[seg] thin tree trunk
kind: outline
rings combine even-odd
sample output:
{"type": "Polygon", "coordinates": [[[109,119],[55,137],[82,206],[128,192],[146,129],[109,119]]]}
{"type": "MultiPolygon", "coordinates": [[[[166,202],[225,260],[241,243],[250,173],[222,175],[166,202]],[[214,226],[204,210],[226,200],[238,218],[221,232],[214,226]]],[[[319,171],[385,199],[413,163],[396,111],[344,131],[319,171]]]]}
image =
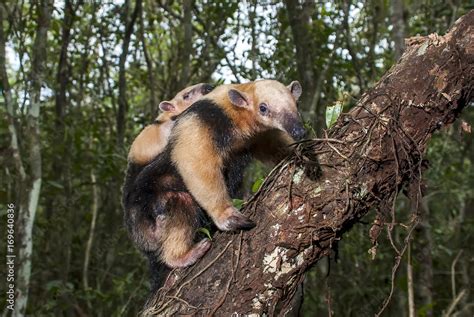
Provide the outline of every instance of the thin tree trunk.
{"type": "Polygon", "coordinates": [[[150,100],[148,113],[149,112],[153,118],[157,111],[158,103],[155,91],[156,87],[156,82],[154,74],[154,70],[153,63],[148,52],[145,35],[144,19],[143,14],[143,10],[141,10],[140,19],[140,35],[144,56],[147,67],[148,82],[150,95],[150,100]]]}
{"type": "Polygon", "coordinates": [[[252,0],[248,5],[248,12],[250,25],[251,41],[251,49],[249,53],[249,57],[252,63],[251,76],[252,80],[257,79],[257,57],[258,53],[256,27],[256,17],[257,0],[252,0]]]}
{"type": "Polygon", "coordinates": [[[350,9],[352,1],[350,0],[345,0],[342,5],[342,9],[344,13],[343,21],[342,24],[344,28],[344,35],[347,49],[351,57],[351,61],[356,76],[360,91],[365,91],[367,87],[366,83],[367,81],[362,78],[361,70],[360,61],[356,53],[353,48],[351,29],[349,23],[348,19],[350,14],[350,9]]]}
{"type": "Polygon", "coordinates": [[[84,258],[83,271],[83,287],[86,292],[89,288],[88,275],[88,271],[90,260],[90,256],[95,233],[96,222],[98,209],[98,202],[99,196],[98,191],[98,187],[96,183],[96,178],[95,171],[92,169],[90,174],[92,186],[92,203],[91,207],[92,217],[90,227],[88,240],[86,246],[84,258]]]}
{"type": "Polygon", "coordinates": [[[193,46],[192,38],[193,34],[192,19],[192,12],[193,0],[183,0],[183,17],[182,21],[181,26],[184,31],[184,33],[181,52],[179,52],[178,62],[181,68],[181,72],[179,78],[179,84],[176,90],[180,90],[189,84],[190,77],[191,63],[192,50],[193,46]]]}
{"type": "Polygon", "coordinates": [[[126,26],[122,47],[122,51],[119,60],[119,86],[118,109],[116,122],[117,128],[117,144],[119,149],[123,148],[126,124],[126,115],[128,111],[127,93],[126,72],[125,66],[129,50],[130,41],[134,28],[135,22],[141,10],[142,0],[136,0],[135,7],[129,21],[128,16],[128,11],[129,5],[127,1],[124,5],[125,9],[123,13],[123,20],[126,26]]]}
{"type": "Polygon", "coordinates": [[[67,104],[66,94],[69,76],[69,71],[68,50],[71,37],[71,30],[74,22],[75,12],[73,5],[70,0],[66,0],[64,6],[64,19],[62,24],[61,47],[57,71],[56,77],[57,85],[55,100],[56,120],[56,128],[60,130],[58,134],[63,137],[64,122],[65,112],[67,104]]]}
{"type": "Polygon", "coordinates": [[[391,0],[391,9],[392,13],[391,20],[393,28],[392,33],[392,38],[394,42],[394,58],[396,61],[402,56],[405,46],[404,40],[406,36],[406,27],[404,15],[404,7],[403,0],[391,0]]]}
{"type": "Polygon", "coordinates": [[[377,1],[371,1],[372,11],[370,15],[371,25],[370,29],[369,44],[369,50],[367,58],[367,62],[369,67],[369,71],[368,76],[370,82],[376,74],[376,65],[375,67],[376,56],[375,47],[377,43],[379,27],[380,20],[384,18],[379,16],[382,14],[381,6],[382,4],[377,1]]]}
{"type": "MultiPolygon", "coordinates": [[[[144,310],[145,315],[169,315],[178,314],[215,315],[249,314],[284,315],[291,307],[293,297],[307,270],[320,259],[328,254],[343,234],[372,209],[380,205],[391,206],[399,188],[420,182],[422,157],[432,134],[442,126],[453,122],[459,114],[474,98],[474,10],[458,21],[447,35],[440,37],[419,37],[412,39],[402,59],[379,82],[376,86],[365,94],[354,109],[340,117],[325,139],[316,139],[300,143],[295,150],[298,154],[280,163],[266,180],[260,191],[247,203],[243,211],[257,223],[256,229],[240,234],[217,233],[213,239],[213,245],[206,255],[195,265],[186,269],[173,271],[162,289],[152,295],[144,310]],[[316,155],[321,169],[318,174],[314,160],[316,155]]],[[[378,227],[375,223],[369,236],[376,241],[378,227]]],[[[412,224],[408,241],[417,222],[416,217],[412,224]]],[[[402,257],[407,247],[406,243],[400,251],[402,257]]]]}
{"type": "Polygon", "coordinates": [[[23,183],[26,178],[26,172],[22,160],[18,141],[19,135],[15,125],[16,119],[17,104],[14,101],[11,94],[11,90],[6,69],[6,55],[5,46],[7,38],[3,28],[6,23],[7,12],[5,10],[5,6],[0,5],[0,82],[2,86],[2,93],[5,100],[6,109],[8,124],[8,128],[10,136],[10,147],[15,167],[18,174],[19,183],[23,183]]]}
{"type": "Polygon", "coordinates": [[[315,87],[315,82],[316,78],[314,70],[314,53],[313,40],[310,33],[311,28],[310,21],[316,9],[314,1],[305,0],[302,5],[297,1],[289,0],[285,0],[285,5],[287,10],[289,23],[291,27],[293,42],[296,52],[296,64],[299,76],[299,77],[304,88],[301,98],[301,106],[300,108],[304,113],[310,110],[312,100],[315,87]]]}
{"type": "Polygon", "coordinates": [[[416,309],[415,310],[414,291],[414,286],[413,269],[411,255],[411,241],[408,242],[407,261],[407,279],[408,301],[408,316],[411,317],[415,317],[415,313],[416,309]]]}
{"type": "Polygon", "coordinates": [[[30,282],[33,242],[32,238],[33,228],[40,195],[42,178],[40,128],[39,124],[41,87],[44,80],[44,72],[46,68],[46,58],[47,36],[53,5],[53,0],[46,0],[36,3],[37,17],[38,15],[36,35],[33,47],[32,58],[32,67],[30,75],[31,83],[29,93],[29,108],[26,119],[26,129],[25,138],[27,142],[29,173],[24,186],[25,194],[21,197],[20,207],[17,220],[17,236],[19,237],[18,250],[18,257],[16,293],[17,297],[16,306],[13,316],[21,316],[25,315],[27,305],[30,282]]]}
{"type": "Polygon", "coordinates": [[[432,250],[432,240],[430,220],[430,211],[426,199],[422,199],[420,206],[420,211],[422,219],[419,226],[417,227],[416,238],[413,242],[414,244],[414,249],[417,255],[419,266],[418,278],[416,284],[416,288],[418,289],[419,303],[419,307],[422,307],[425,312],[427,317],[433,316],[433,275],[432,250]]]}
{"type": "MultiPolygon", "coordinates": [[[[330,54],[323,68],[319,73],[318,77],[316,81],[316,85],[313,96],[311,100],[311,105],[309,111],[309,117],[317,131],[318,135],[322,132],[325,126],[324,109],[320,104],[320,100],[326,80],[327,73],[332,66],[335,58],[336,50],[334,49],[330,54]]],[[[335,40],[334,43],[334,48],[339,46],[340,33],[339,35],[340,30],[336,30],[335,40]]]]}
{"type": "MultiPolygon", "coordinates": [[[[68,54],[71,37],[71,32],[75,18],[76,7],[82,5],[81,1],[77,2],[75,8],[70,0],[66,0],[64,6],[64,19],[62,24],[61,47],[56,78],[56,82],[57,86],[55,100],[55,109],[56,113],[55,124],[57,132],[55,135],[55,142],[59,147],[59,152],[53,159],[53,167],[58,181],[63,187],[62,193],[53,199],[51,208],[46,211],[48,220],[54,212],[60,212],[65,209],[65,206],[70,206],[72,192],[70,166],[71,165],[70,150],[71,143],[67,141],[67,137],[65,121],[69,101],[66,96],[68,88],[70,75],[68,54]]],[[[67,281],[70,269],[72,232],[73,231],[69,230],[64,233],[64,248],[60,251],[64,252],[64,263],[62,271],[62,278],[65,283],[67,281]]],[[[65,213],[65,223],[73,224],[72,218],[74,217],[74,213],[65,213]]]]}

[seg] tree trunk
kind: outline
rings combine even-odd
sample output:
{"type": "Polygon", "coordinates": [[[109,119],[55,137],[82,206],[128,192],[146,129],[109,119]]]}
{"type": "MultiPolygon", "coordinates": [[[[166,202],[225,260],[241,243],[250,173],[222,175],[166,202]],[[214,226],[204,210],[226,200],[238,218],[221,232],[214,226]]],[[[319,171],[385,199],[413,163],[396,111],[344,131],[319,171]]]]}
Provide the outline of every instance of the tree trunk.
{"type": "MultiPolygon", "coordinates": [[[[94,239],[98,211],[99,199],[98,187],[97,183],[96,176],[94,169],[91,169],[90,175],[91,179],[92,187],[92,199],[91,212],[92,214],[88,238],[85,250],[83,267],[82,276],[82,283],[84,291],[88,291],[89,287],[88,274],[90,259],[91,252],[94,239]]],[[[88,299],[88,307],[91,308],[90,302],[88,299]]]]}
{"type": "Polygon", "coordinates": [[[349,24],[349,17],[351,10],[352,0],[347,0],[342,3],[343,19],[342,23],[344,30],[345,45],[351,58],[350,61],[351,61],[360,91],[365,91],[367,86],[367,78],[365,81],[362,77],[362,71],[361,62],[356,52],[353,47],[352,33],[351,28],[349,24]]]}
{"type": "Polygon", "coordinates": [[[33,246],[32,233],[41,189],[42,177],[40,127],[39,121],[41,88],[44,80],[44,73],[47,65],[46,57],[47,37],[53,5],[53,0],[45,0],[36,2],[37,18],[37,26],[35,40],[33,47],[32,58],[32,66],[30,74],[31,85],[29,91],[29,107],[26,118],[26,131],[24,137],[26,141],[28,153],[28,162],[29,170],[26,177],[23,181],[23,186],[24,192],[21,194],[16,233],[19,240],[18,244],[16,298],[16,306],[13,316],[24,316],[26,311],[31,272],[31,261],[33,246]]]}
{"type": "MultiPolygon", "coordinates": [[[[309,140],[296,145],[295,155],[280,163],[266,180],[262,188],[245,206],[243,211],[257,223],[256,229],[241,234],[217,233],[213,239],[213,246],[203,259],[190,268],[172,271],[163,288],[150,297],[143,314],[171,315],[176,314],[220,315],[229,316],[233,314],[284,315],[290,308],[292,299],[307,270],[320,259],[328,254],[345,232],[371,210],[381,207],[380,213],[385,213],[400,189],[420,182],[422,158],[431,135],[442,126],[453,122],[463,108],[472,102],[474,77],[474,10],[458,21],[447,35],[440,37],[436,35],[412,38],[402,59],[376,85],[363,96],[354,109],[340,117],[325,139],[309,140]],[[318,154],[320,171],[316,174],[313,159],[318,154]]],[[[375,242],[384,224],[381,220],[372,226],[369,237],[375,242]]]]}
{"type": "Polygon", "coordinates": [[[414,244],[419,266],[419,270],[416,285],[418,290],[417,294],[419,297],[419,307],[425,311],[427,317],[433,317],[433,273],[432,250],[433,241],[432,240],[430,220],[430,210],[426,199],[423,199],[420,204],[420,211],[422,219],[416,230],[414,244]]]}
{"type": "Polygon", "coordinates": [[[301,97],[301,108],[304,112],[309,111],[313,95],[315,84],[315,78],[313,57],[314,51],[312,38],[310,33],[311,27],[310,22],[315,10],[315,5],[314,1],[304,1],[302,5],[297,1],[285,0],[285,5],[287,9],[289,24],[290,24],[293,38],[293,42],[296,52],[296,64],[299,76],[303,87],[305,88],[301,97]]]}
{"type": "MultiPolygon", "coordinates": [[[[58,147],[59,152],[53,159],[53,167],[56,179],[62,186],[62,190],[59,194],[52,198],[52,208],[46,210],[47,215],[47,219],[51,219],[52,214],[65,211],[67,207],[71,205],[72,188],[71,183],[71,173],[70,169],[71,163],[71,142],[68,142],[65,120],[69,102],[67,96],[67,92],[70,81],[70,71],[68,51],[71,38],[71,30],[74,24],[76,11],[81,4],[80,0],[75,6],[70,0],[66,0],[64,4],[64,17],[62,25],[61,43],[61,47],[56,77],[56,82],[57,86],[55,98],[55,110],[56,114],[55,123],[56,132],[55,137],[55,143],[58,147]]],[[[63,235],[63,247],[61,251],[63,254],[64,264],[61,271],[63,283],[67,282],[70,270],[71,254],[72,231],[68,229],[63,235]]],[[[73,224],[74,213],[64,212],[65,223],[73,224]]]]}
{"type": "Polygon", "coordinates": [[[129,20],[128,17],[128,8],[129,4],[127,2],[124,4],[125,10],[123,14],[123,19],[126,26],[122,47],[122,51],[119,60],[119,95],[118,99],[117,126],[117,144],[119,148],[123,147],[125,133],[126,121],[126,114],[128,110],[128,106],[126,93],[127,87],[126,81],[125,66],[128,54],[130,42],[136,20],[141,10],[142,0],[137,0],[135,6],[134,10],[129,20]]]}
{"type": "Polygon", "coordinates": [[[182,89],[189,84],[191,67],[191,61],[193,45],[192,38],[193,33],[192,20],[192,12],[193,0],[183,0],[183,17],[181,25],[183,32],[182,47],[180,52],[178,52],[178,61],[181,71],[179,78],[179,82],[178,87],[175,87],[177,92],[182,89]]]}
{"type": "Polygon", "coordinates": [[[394,42],[394,58],[396,62],[402,55],[405,47],[404,40],[406,36],[406,28],[404,16],[404,7],[403,0],[391,0],[391,12],[392,10],[391,20],[393,27],[392,34],[392,38],[394,42]]]}
{"type": "Polygon", "coordinates": [[[147,68],[148,83],[150,96],[149,108],[148,111],[144,111],[147,118],[155,117],[158,111],[158,103],[155,90],[156,88],[156,82],[154,74],[155,70],[153,65],[153,61],[152,61],[148,52],[145,35],[145,29],[144,22],[143,9],[140,15],[140,39],[142,44],[143,52],[147,68]]]}
{"type": "Polygon", "coordinates": [[[408,316],[411,317],[415,317],[415,313],[416,309],[415,307],[414,292],[413,273],[413,269],[411,257],[411,241],[408,242],[407,267],[407,281],[408,303],[408,316]]]}
{"type": "Polygon", "coordinates": [[[248,3],[248,13],[250,25],[251,43],[251,49],[249,53],[249,58],[251,61],[252,66],[251,69],[251,76],[252,80],[256,80],[258,78],[257,65],[257,56],[259,55],[258,48],[258,43],[256,26],[257,14],[257,4],[258,4],[256,0],[253,0],[248,3]]]}

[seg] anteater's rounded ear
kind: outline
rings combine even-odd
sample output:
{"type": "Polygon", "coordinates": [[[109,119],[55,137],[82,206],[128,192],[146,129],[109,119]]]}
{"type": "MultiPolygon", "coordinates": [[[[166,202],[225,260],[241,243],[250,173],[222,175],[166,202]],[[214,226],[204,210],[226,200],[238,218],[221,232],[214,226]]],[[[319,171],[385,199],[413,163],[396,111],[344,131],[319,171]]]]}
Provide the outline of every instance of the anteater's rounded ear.
{"type": "Polygon", "coordinates": [[[164,112],[172,112],[176,110],[174,105],[169,101],[161,101],[159,105],[160,110],[164,112]]]}
{"type": "Polygon", "coordinates": [[[228,92],[228,94],[230,101],[234,106],[243,107],[247,107],[250,105],[248,100],[244,93],[239,91],[235,89],[230,89],[228,92]]]}
{"type": "Polygon", "coordinates": [[[301,95],[302,93],[302,88],[301,84],[297,81],[293,81],[286,87],[288,88],[295,99],[297,101],[301,95]]]}

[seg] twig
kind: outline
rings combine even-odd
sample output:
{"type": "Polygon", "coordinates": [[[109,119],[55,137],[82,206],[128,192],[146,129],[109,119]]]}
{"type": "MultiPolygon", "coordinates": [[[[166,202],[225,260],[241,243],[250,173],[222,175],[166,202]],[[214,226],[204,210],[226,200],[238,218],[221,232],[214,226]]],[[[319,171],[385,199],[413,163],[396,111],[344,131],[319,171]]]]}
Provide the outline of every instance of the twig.
{"type": "Polygon", "coordinates": [[[346,160],[347,161],[349,161],[348,157],[344,155],[332,145],[329,143],[328,142],[328,146],[333,150],[340,156],[346,160]]]}
{"type": "Polygon", "coordinates": [[[295,145],[303,143],[312,142],[310,141],[321,142],[330,142],[335,143],[346,144],[346,142],[338,139],[330,138],[314,138],[310,139],[307,139],[296,142],[291,144],[291,145],[295,145]]]}
{"type": "Polygon", "coordinates": [[[406,251],[413,232],[419,222],[419,219],[415,218],[414,217],[412,225],[409,231],[405,240],[405,244],[402,250],[398,256],[397,254],[396,260],[392,269],[391,282],[391,287],[389,295],[384,302],[383,306],[382,307],[375,315],[376,317],[380,317],[383,312],[386,308],[390,302],[391,298],[392,298],[395,284],[395,278],[403,256],[406,251]]]}
{"type": "Polygon", "coordinates": [[[463,250],[461,249],[456,256],[452,263],[451,268],[451,278],[452,294],[453,300],[457,297],[456,294],[456,290],[455,273],[455,267],[460,257],[463,252],[463,250]]]}
{"type": "Polygon", "coordinates": [[[197,309],[199,308],[190,304],[185,300],[179,297],[169,295],[165,297],[167,298],[171,298],[179,301],[182,302],[191,308],[196,309],[197,309]]]}
{"type": "Polygon", "coordinates": [[[454,298],[449,307],[447,312],[444,315],[443,313],[443,317],[447,317],[451,316],[452,313],[454,309],[460,301],[466,294],[467,290],[465,289],[463,289],[458,295],[456,298],[454,298]]]}

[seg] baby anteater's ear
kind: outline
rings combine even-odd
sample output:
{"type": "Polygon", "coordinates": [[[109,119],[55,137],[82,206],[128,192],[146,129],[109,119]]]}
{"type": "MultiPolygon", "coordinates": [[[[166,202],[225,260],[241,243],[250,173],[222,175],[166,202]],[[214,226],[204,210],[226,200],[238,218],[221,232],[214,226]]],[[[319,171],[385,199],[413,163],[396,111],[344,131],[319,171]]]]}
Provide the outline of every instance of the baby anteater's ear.
{"type": "Polygon", "coordinates": [[[228,92],[228,96],[230,101],[234,106],[241,107],[245,108],[250,106],[249,100],[247,96],[242,92],[236,89],[230,89],[228,92]]]}
{"type": "Polygon", "coordinates": [[[176,110],[176,108],[174,104],[172,102],[168,101],[161,101],[159,105],[160,110],[164,112],[172,112],[176,110]]]}

